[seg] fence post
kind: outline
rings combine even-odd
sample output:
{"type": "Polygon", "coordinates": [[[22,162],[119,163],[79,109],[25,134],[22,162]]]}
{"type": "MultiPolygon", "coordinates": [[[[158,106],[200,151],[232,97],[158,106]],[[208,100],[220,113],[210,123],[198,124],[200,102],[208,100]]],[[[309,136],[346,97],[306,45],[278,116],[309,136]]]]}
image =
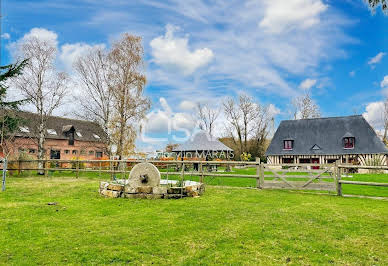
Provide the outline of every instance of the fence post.
{"type": "Polygon", "coordinates": [[[7,164],[7,160],[5,157],[3,160],[3,167],[2,182],[2,191],[5,191],[6,187],[6,180],[7,164]]]}
{"type": "Polygon", "coordinates": [[[182,166],[181,179],[181,198],[183,198],[183,191],[184,183],[183,185],[184,181],[185,166],[184,162],[182,162],[182,166]]]}
{"type": "Polygon", "coordinates": [[[18,175],[22,174],[21,173],[21,161],[19,157],[18,159],[18,175]]]}
{"type": "Polygon", "coordinates": [[[256,162],[258,162],[258,164],[256,164],[256,188],[261,188],[260,179],[261,173],[260,169],[261,171],[260,163],[261,165],[260,158],[258,157],[256,157],[256,162]]]}
{"type": "Polygon", "coordinates": [[[100,160],[99,165],[99,175],[101,178],[101,172],[102,164],[100,160]]]}
{"type": "Polygon", "coordinates": [[[204,178],[203,173],[203,165],[201,161],[199,165],[200,177],[200,183],[203,183],[204,179],[203,181],[204,178]]]}
{"type": "Polygon", "coordinates": [[[342,184],[340,183],[341,177],[341,170],[339,166],[337,165],[339,164],[337,160],[336,162],[335,165],[335,176],[336,184],[337,196],[342,196],[342,184]]]}
{"type": "Polygon", "coordinates": [[[80,168],[79,162],[79,158],[77,158],[76,165],[76,177],[78,180],[79,176],[79,166],[80,168]]]}
{"type": "Polygon", "coordinates": [[[45,158],[43,161],[44,175],[47,179],[48,176],[48,170],[47,161],[45,158]]]}

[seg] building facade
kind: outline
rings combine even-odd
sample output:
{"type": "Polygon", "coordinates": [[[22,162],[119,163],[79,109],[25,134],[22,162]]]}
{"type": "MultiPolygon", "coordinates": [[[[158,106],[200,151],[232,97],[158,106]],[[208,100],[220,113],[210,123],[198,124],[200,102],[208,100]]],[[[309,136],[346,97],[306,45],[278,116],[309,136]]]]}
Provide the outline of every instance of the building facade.
{"type": "MultiPolygon", "coordinates": [[[[45,158],[50,159],[62,159],[66,160],[77,159],[83,159],[90,160],[107,158],[107,152],[106,137],[102,128],[95,122],[66,118],[54,116],[50,116],[47,121],[47,128],[44,148],[45,152],[45,158]]],[[[18,112],[17,116],[21,118],[21,123],[13,137],[8,140],[7,146],[10,154],[15,157],[21,154],[25,154],[33,158],[37,158],[38,152],[38,137],[39,117],[37,114],[26,112],[18,112]]]]}
{"type": "Polygon", "coordinates": [[[364,118],[362,115],[354,116],[323,118],[292,120],[282,121],[279,126],[266,152],[267,162],[269,164],[278,165],[290,163],[307,163],[328,164],[333,163],[339,160],[342,163],[349,163],[361,165],[388,165],[387,157],[388,153],[388,149],[378,136],[374,130],[364,118]]]}

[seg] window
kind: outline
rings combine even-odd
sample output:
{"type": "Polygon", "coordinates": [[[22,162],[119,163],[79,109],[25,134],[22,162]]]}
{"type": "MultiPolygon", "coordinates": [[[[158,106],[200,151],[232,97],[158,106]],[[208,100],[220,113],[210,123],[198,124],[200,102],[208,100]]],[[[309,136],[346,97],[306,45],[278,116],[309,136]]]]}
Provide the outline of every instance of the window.
{"type": "Polygon", "coordinates": [[[77,131],[76,133],[78,137],[83,137],[81,133],[82,132],[77,131]]]}
{"type": "Polygon", "coordinates": [[[29,153],[31,154],[35,154],[36,152],[36,150],[34,149],[29,149],[29,153]]]}
{"type": "Polygon", "coordinates": [[[347,149],[353,149],[355,144],[355,138],[353,137],[345,137],[344,140],[344,148],[347,149]]]}
{"type": "Polygon", "coordinates": [[[292,150],[293,148],[293,140],[284,140],[284,150],[292,150]]]}
{"type": "Polygon", "coordinates": [[[86,155],[86,150],[81,150],[80,153],[82,155],[86,155]]]}
{"type": "Polygon", "coordinates": [[[77,150],[72,150],[72,154],[75,154],[73,155],[77,154],[77,150]]]}
{"type": "Polygon", "coordinates": [[[293,164],[294,162],[294,158],[283,158],[283,163],[288,164],[293,164]]]}
{"type": "Polygon", "coordinates": [[[103,153],[100,151],[96,151],[96,158],[102,158],[103,157],[103,153]]]}
{"type": "Polygon", "coordinates": [[[100,136],[99,136],[95,134],[93,134],[94,138],[99,139],[100,139],[100,136]]]}
{"type": "Polygon", "coordinates": [[[19,130],[23,133],[30,133],[30,132],[29,128],[25,126],[21,126],[20,128],[19,126],[19,130]]]}
{"type": "Polygon", "coordinates": [[[70,152],[70,150],[65,150],[64,152],[65,154],[69,154],[70,152]]]}
{"type": "Polygon", "coordinates": [[[51,135],[57,135],[57,132],[53,129],[47,129],[47,133],[51,135]]]}
{"type": "Polygon", "coordinates": [[[93,156],[94,155],[94,151],[89,151],[89,156],[93,156]]]}
{"type": "Polygon", "coordinates": [[[69,139],[68,144],[72,146],[73,144],[74,146],[74,131],[72,131],[68,133],[69,139]]]}

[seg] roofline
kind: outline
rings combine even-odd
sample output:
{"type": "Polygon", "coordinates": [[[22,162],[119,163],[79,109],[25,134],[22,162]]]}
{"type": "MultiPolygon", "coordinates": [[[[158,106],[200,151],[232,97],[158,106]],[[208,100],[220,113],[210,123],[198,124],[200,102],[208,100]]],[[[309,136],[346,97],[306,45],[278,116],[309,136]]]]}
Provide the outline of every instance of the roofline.
{"type": "Polygon", "coordinates": [[[283,122],[290,121],[297,121],[312,120],[329,119],[337,118],[341,118],[358,117],[363,117],[363,115],[351,115],[347,116],[341,116],[325,117],[310,118],[300,119],[294,119],[282,120],[281,123],[283,122]]]}
{"type": "MultiPolygon", "coordinates": [[[[86,120],[74,118],[65,117],[61,116],[53,115],[48,115],[48,117],[56,118],[60,119],[64,119],[69,120],[83,122],[97,124],[98,126],[98,123],[96,121],[86,120]]],[[[28,111],[20,110],[17,112],[21,112],[35,115],[40,115],[37,113],[28,111]]]]}
{"type": "Polygon", "coordinates": [[[378,154],[384,154],[388,155],[388,152],[372,152],[370,153],[350,153],[326,154],[321,154],[323,153],[317,154],[297,154],[265,154],[265,156],[308,156],[312,155],[317,156],[328,156],[345,155],[361,155],[378,154]]]}

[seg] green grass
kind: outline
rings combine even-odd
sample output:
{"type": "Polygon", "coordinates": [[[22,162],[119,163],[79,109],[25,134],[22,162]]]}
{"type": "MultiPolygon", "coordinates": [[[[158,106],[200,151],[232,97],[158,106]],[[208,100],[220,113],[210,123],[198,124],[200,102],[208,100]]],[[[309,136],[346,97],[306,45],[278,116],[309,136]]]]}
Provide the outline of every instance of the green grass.
{"type": "Polygon", "coordinates": [[[285,264],[289,262],[295,264],[312,264],[383,265],[388,263],[387,245],[388,241],[388,201],[299,193],[286,191],[207,187],[203,197],[172,200],[111,199],[102,197],[97,193],[99,178],[83,175],[78,180],[72,177],[32,178],[8,178],[7,190],[0,195],[0,264],[30,265],[35,264],[173,264],[189,265],[196,264],[285,264]],[[48,206],[47,202],[58,202],[58,205],[48,206]]]}

